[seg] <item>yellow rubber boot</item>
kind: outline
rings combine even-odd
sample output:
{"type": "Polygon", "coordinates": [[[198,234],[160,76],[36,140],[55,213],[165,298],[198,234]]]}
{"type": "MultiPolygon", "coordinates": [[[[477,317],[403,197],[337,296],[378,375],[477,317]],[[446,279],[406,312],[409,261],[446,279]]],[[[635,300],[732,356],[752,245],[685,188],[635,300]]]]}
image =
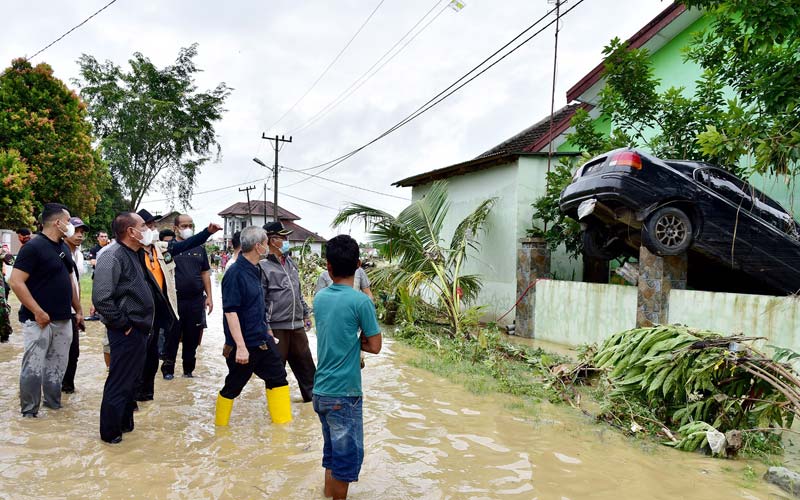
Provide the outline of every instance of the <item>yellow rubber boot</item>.
{"type": "Polygon", "coordinates": [[[288,385],[266,390],[266,394],[268,407],[273,423],[280,424],[288,423],[292,421],[291,407],[289,386],[288,385]]]}
{"type": "Polygon", "coordinates": [[[226,398],[218,394],[216,405],[216,410],[215,425],[220,426],[228,426],[229,420],[232,410],[234,400],[226,398]]]}

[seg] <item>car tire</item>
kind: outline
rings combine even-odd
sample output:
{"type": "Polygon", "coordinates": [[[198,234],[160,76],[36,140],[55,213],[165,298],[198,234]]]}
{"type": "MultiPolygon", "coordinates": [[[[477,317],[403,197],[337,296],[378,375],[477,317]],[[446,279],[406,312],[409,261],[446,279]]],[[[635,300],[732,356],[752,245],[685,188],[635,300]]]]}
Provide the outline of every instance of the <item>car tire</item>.
{"type": "Polygon", "coordinates": [[[654,254],[661,256],[673,256],[685,253],[691,245],[693,237],[693,228],[691,220],[687,214],[679,208],[671,206],[666,206],[657,210],[650,215],[646,221],[642,233],[642,241],[645,247],[654,254]]]}
{"type": "Polygon", "coordinates": [[[606,233],[599,226],[589,225],[582,233],[581,237],[583,249],[583,253],[586,257],[604,260],[611,260],[619,256],[620,253],[613,242],[610,241],[606,233]]]}

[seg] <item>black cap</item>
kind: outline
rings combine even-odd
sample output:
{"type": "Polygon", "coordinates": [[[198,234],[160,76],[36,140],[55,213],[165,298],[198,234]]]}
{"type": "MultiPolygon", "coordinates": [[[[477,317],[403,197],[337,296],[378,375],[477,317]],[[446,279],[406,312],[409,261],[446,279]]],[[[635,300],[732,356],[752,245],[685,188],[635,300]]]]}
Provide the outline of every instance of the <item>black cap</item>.
{"type": "Polygon", "coordinates": [[[282,223],[278,222],[271,222],[264,225],[263,228],[266,232],[268,236],[272,236],[276,235],[283,236],[287,236],[293,232],[285,229],[282,223]]]}
{"type": "Polygon", "coordinates": [[[147,224],[156,220],[156,216],[155,218],[150,212],[145,209],[140,209],[137,213],[144,221],[147,224]]]}

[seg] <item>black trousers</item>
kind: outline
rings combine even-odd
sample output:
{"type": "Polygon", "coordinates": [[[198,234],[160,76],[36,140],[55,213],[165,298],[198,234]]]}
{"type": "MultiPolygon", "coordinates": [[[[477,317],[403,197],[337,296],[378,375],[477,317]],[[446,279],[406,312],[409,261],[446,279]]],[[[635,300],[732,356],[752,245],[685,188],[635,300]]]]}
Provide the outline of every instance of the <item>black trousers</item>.
{"type": "Polygon", "coordinates": [[[125,432],[133,431],[134,426],[133,411],[135,406],[134,391],[137,380],[140,378],[146,355],[147,332],[133,330],[127,335],[121,331],[109,329],[108,333],[111,350],[111,358],[109,372],[104,388],[100,412],[100,430],[101,438],[105,441],[110,441],[125,432]]]}
{"type": "Polygon", "coordinates": [[[278,348],[284,368],[287,361],[298,383],[302,397],[304,402],[310,402],[312,399],[314,380],[316,369],[310,349],[306,332],[303,328],[293,330],[273,329],[273,333],[279,341],[278,348]]]}
{"type": "Polygon", "coordinates": [[[264,380],[266,388],[270,389],[287,385],[286,372],[273,339],[269,338],[263,345],[248,347],[249,357],[249,362],[245,364],[235,363],[236,350],[235,346],[227,356],[226,361],[229,372],[226,377],[224,386],[220,392],[221,396],[230,399],[236,398],[247,384],[253,374],[264,380]]]}
{"type": "Polygon", "coordinates": [[[158,371],[159,363],[158,341],[161,328],[157,328],[147,336],[145,359],[142,372],[137,384],[135,399],[140,401],[153,400],[154,392],[155,377],[158,371]]]}
{"type": "Polygon", "coordinates": [[[76,317],[73,313],[72,318],[72,328],[73,334],[68,357],[68,362],[64,376],[62,380],[62,390],[74,390],[74,379],[77,367],[77,364],[80,352],[79,343],[79,334],[76,317]]]}
{"type": "Polygon", "coordinates": [[[191,299],[178,299],[178,313],[180,318],[178,327],[167,333],[164,350],[164,361],[161,368],[162,374],[173,374],[179,345],[183,344],[182,353],[183,373],[188,374],[193,372],[196,366],[196,350],[200,343],[205,325],[204,307],[206,298],[202,297],[191,299]]]}

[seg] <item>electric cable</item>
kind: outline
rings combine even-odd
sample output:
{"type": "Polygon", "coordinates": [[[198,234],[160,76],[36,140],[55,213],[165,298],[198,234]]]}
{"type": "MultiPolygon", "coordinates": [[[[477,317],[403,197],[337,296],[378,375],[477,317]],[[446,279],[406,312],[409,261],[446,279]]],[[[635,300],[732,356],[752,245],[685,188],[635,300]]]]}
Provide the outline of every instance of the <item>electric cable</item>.
{"type": "Polygon", "coordinates": [[[399,39],[359,77],[355,80],[342,92],[335,98],[327,104],[302,125],[292,129],[289,133],[294,134],[307,128],[319,121],[331,112],[365,84],[383,68],[387,64],[403,51],[406,47],[449,7],[448,3],[443,9],[410,38],[399,50],[381,64],[381,61],[385,58],[429,16],[443,0],[436,0],[431,8],[399,39]],[[376,70],[371,72],[379,65],[376,70]]]}
{"type": "MultiPolygon", "coordinates": [[[[449,86],[392,127],[365,144],[344,155],[324,163],[297,172],[307,177],[284,187],[290,187],[301,183],[310,178],[315,177],[319,178],[319,174],[323,173],[337,166],[361,151],[412,121],[440,103],[506,58],[540,34],[554,23],[558,22],[560,18],[554,19],[527,38],[486,67],[459,85],[459,83],[487,62],[539,24],[556,10],[555,7],[503,46],[449,86]],[[311,174],[304,171],[317,168],[325,166],[319,173],[311,174]]],[[[563,17],[586,0],[579,0],[575,4],[559,16],[563,17]]]]}
{"type": "Polygon", "coordinates": [[[351,44],[386,0],[381,0],[350,39],[334,58],[301,97],[274,122],[267,128],[270,129],[282,121],[290,112],[294,110],[299,103],[304,100],[307,95],[311,92],[338,60],[351,44]]]}
{"type": "Polygon", "coordinates": [[[60,41],[71,33],[85,24],[94,17],[99,14],[117,1],[118,0],[112,0],[105,5],[80,23],[72,28],[62,35],[26,59],[26,60],[30,61],[31,60],[60,41]]]}
{"type": "MultiPolygon", "coordinates": [[[[298,173],[336,184],[384,196],[399,199],[406,201],[411,201],[407,198],[402,196],[390,194],[356,185],[351,184],[325,177],[323,177],[287,167],[279,167],[291,172],[298,173]]],[[[287,188],[299,183],[298,182],[282,187],[287,188]]],[[[308,178],[302,180],[307,180],[308,178]]]]}

